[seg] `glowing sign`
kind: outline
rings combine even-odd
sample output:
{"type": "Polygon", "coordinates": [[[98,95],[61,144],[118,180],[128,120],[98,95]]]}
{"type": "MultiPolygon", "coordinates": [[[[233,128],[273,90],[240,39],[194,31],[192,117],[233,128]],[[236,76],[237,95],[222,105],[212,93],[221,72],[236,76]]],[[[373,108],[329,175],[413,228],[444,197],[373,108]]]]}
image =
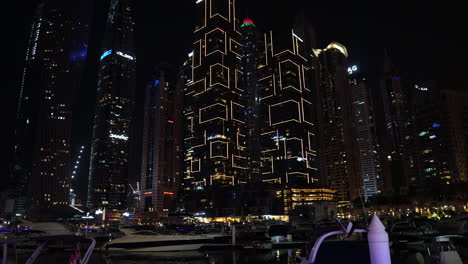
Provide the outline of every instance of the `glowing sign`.
{"type": "Polygon", "coordinates": [[[428,91],[428,88],[427,87],[423,87],[421,86],[415,85],[415,87],[417,90],[424,91],[428,91]]]}
{"type": "Polygon", "coordinates": [[[99,215],[103,213],[104,212],[100,209],[99,209],[95,211],[95,215],[99,215]]]}
{"type": "Polygon", "coordinates": [[[94,217],[89,215],[89,213],[88,211],[86,216],[82,216],[82,219],[94,219],[94,217]]]}
{"type": "Polygon", "coordinates": [[[350,67],[349,66],[347,70],[349,74],[352,74],[358,70],[356,69],[358,69],[356,65],[354,65],[350,67]]]}
{"type": "Polygon", "coordinates": [[[278,136],[274,136],[273,135],[272,140],[286,140],[286,138],[284,136],[280,135],[278,136]]]}
{"type": "Polygon", "coordinates": [[[219,138],[226,139],[228,138],[224,135],[216,134],[214,135],[212,135],[207,138],[207,140],[215,139],[219,138]]]}
{"type": "Polygon", "coordinates": [[[173,194],[175,193],[171,192],[164,192],[164,194],[174,195],[173,194]]]}
{"type": "Polygon", "coordinates": [[[440,127],[440,124],[436,123],[435,123],[431,126],[434,128],[440,127]]]}
{"type": "Polygon", "coordinates": [[[126,217],[129,217],[130,215],[130,213],[128,212],[124,212],[122,215],[126,217]]]}
{"type": "Polygon", "coordinates": [[[144,192],[144,194],[148,194],[146,195],[152,194],[152,192],[144,192]]]}
{"type": "Polygon", "coordinates": [[[436,138],[436,135],[433,135],[429,136],[430,139],[432,139],[436,138]]]}
{"type": "Polygon", "coordinates": [[[158,85],[159,84],[159,80],[155,80],[154,85],[158,85]]]}
{"type": "Polygon", "coordinates": [[[100,60],[102,61],[104,58],[112,53],[112,50],[108,50],[106,51],[101,55],[100,60]]]}
{"type": "Polygon", "coordinates": [[[167,120],[168,123],[173,123],[175,122],[171,120],[167,120]]]}
{"type": "Polygon", "coordinates": [[[121,135],[115,134],[110,134],[109,137],[118,139],[127,140],[128,140],[128,136],[121,135]]]}
{"type": "Polygon", "coordinates": [[[121,56],[130,60],[133,60],[134,58],[133,56],[126,54],[123,53],[119,51],[115,52],[117,53],[117,55],[121,56]]]}
{"type": "Polygon", "coordinates": [[[196,3],[197,4],[201,3],[202,2],[204,1],[202,0],[197,0],[196,3]]]}

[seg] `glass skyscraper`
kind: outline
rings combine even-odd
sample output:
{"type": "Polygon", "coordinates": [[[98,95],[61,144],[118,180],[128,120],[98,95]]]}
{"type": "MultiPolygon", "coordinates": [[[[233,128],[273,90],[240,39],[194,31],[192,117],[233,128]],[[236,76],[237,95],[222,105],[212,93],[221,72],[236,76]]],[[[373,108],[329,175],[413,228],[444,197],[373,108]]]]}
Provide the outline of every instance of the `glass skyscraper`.
{"type": "Polygon", "coordinates": [[[74,96],[78,92],[84,64],[87,55],[88,27],[85,14],[76,12],[73,5],[66,5],[58,1],[44,1],[37,7],[31,29],[26,54],[24,71],[20,83],[20,92],[18,100],[17,121],[15,131],[16,138],[15,151],[15,159],[12,172],[12,186],[10,198],[14,200],[14,212],[23,213],[29,196],[33,201],[32,206],[48,207],[55,205],[65,205],[69,203],[71,160],[72,109],[74,96]]]}
{"type": "Polygon", "coordinates": [[[131,137],[130,133],[134,109],[136,60],[134,45],[134,11],[133,0],[111,0],[109,8],[106,31],[104,35],[103,46],[100,58],[96,101],[91,149],[88,196],[88,208],[107,208],[111,211],[125,209],[127,197],[129,153],[131,137]]]}

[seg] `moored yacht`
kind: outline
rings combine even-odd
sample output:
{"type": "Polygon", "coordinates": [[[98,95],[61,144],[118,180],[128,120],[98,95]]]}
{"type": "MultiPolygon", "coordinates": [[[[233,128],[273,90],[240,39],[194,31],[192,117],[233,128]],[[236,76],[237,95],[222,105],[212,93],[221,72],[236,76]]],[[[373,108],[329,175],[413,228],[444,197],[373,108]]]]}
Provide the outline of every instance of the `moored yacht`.
{"type": "Polygon", "coordinates": [[[146,230],[144,231],[139,231],[113,240],[105,244],[104,247],[107,250],[141,252],[185,251],[198,250],[203,246],[210,244],[218,244],[227,242],[232,237],[220,234],[184,234],[164,235],[153,232],[153,231],[146,230]]]}

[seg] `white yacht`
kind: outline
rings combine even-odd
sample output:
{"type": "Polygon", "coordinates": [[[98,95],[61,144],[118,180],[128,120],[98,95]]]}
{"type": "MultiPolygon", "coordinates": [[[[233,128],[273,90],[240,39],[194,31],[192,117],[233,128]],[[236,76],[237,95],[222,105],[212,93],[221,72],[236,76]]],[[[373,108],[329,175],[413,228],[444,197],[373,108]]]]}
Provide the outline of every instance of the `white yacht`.
{"type": "Polygon", "coordinates": [[[143,231],[139,231],[113,240],[107,243],[103,246],[106,250],[113,251],[149,252],[180,251],[185,251],[198,250],[203,246],[211,244],[218,244],[225,243],[232,237],[220,234],[184,234],[164,235],[145,230],[143,231]]]}

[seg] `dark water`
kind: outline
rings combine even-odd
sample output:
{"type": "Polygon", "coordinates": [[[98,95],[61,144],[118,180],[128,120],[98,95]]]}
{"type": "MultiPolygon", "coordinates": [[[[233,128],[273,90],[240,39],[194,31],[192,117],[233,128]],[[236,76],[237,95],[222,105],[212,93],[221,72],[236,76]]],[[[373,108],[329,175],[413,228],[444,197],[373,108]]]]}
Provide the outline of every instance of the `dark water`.
{"type": "Polygon", "coordinates": [[[114,253],[109,256],[105,256],[102,254],[94,254],[90,263],[135,264],[146,264],[155,263],[174,264],[178,263],[199,264],[232,264],[253,263],[257,263],[261,264],[266,263],[279,263],[283,264],[290,263],[295,263],[295,255],[300,252],[300,249],[279,249],[266,252],[260,252],[253,250],[230,251],[232,250],[209,252],[200,252],[196,251],[178,252],[172,252],[162,253],[164,252],[152,253],[124,254],[118,254],[114,253]]]}

